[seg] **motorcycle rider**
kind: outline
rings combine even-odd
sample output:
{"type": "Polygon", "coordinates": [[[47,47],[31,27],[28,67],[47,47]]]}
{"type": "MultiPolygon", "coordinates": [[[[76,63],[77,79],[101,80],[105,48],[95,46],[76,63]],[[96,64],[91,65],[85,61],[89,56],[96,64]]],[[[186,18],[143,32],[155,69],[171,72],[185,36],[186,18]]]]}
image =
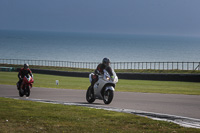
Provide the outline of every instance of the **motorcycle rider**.
{"type": "MultiPolygon", "coordinates": [[[[103,62],[99,64],[96,69],[92,78],[91,86],[93,87],[94,85],[98,80],[98,75],[102,74],[105,72],[103,70],[107,68],[109,68],[111,71],[110,64],[110,60],[107,58],[105,58],[101,61],[103,62]]],[[[113,76],[112,74],[111,77],[113,76]]]]}
{"type": "Polygon", "coordinates": [[[19,90],[24,77],[24,76],[29,74],[32,78],[32,75],[33,77],[32,72],[29,68],[29,65],[28,64],[24,64],[24,67],[20,69],[19,74],[18,72],[18,76],[19,80],[17,84],[18,84],[18,88],[17,89],[19,90]]]}

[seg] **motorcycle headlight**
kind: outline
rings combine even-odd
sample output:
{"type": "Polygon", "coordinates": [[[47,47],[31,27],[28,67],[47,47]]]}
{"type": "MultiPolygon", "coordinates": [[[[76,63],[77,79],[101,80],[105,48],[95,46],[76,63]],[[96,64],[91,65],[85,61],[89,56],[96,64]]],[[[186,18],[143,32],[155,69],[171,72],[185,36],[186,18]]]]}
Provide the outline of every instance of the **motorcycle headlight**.
{"type": "Polygon", "coordinates": [[[107,81],[111,81],[109,80],[111,79],[109,75],[104,75],[104,78],[103,79],[107,81]]]}
{"type": "Polygon", "coordinates": [[[106,78],[109,82],[110,78],[110,77],[106,76],[106,78]]]}

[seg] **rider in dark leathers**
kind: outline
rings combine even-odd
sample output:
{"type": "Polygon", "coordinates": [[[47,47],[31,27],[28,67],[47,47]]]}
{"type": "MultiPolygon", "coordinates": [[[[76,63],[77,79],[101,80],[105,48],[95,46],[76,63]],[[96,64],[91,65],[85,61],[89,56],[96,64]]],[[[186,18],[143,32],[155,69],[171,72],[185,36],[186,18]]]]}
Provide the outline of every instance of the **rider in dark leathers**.
{"type": "Polygon", "coordinates": [[[111,69],[110,66],[110,60],[107,58],[105,58],[101,61],[103,62],[99,64],[96,69],[92,78],[92,82],[91,84],[92,88],[94,85],[98,80],[98,75],[105,73],[102,71],[107,68],[110,69],[111,69]]]}
{"type": "Polygon", "coordinates": [[[24,67],[20,69],[19,74],[18,72],[18,76],[19,80],[17,84],[18,84],[18,88],[17,89],[19,90],[24,77],[24,76],[29,74],[31,77],[33,76],[31,70],[29,69],[29,65],[28,64],[24,64],[24,67]]]}

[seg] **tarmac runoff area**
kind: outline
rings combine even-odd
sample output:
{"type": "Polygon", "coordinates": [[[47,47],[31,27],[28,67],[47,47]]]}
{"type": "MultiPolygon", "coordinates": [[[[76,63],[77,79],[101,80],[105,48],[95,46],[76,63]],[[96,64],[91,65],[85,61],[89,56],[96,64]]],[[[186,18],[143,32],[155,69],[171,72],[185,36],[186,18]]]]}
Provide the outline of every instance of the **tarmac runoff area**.
{"type": "MultiPolygon", "coordinates": [[[[148,112],[148,108],[144,111],[143,111],[136,109],[130,107],[129,109],[119,105],[120,106],[115,106],[118,98],[121,100],[123,100],[117,96],[125,92],[115,92],[115,96],[111,104],[107,105],[103,104],[103,101],[99,100],[97,100],[92,104],[88,104],[85,99],[85,96],[86,90],[71,90],[47,88],[36,88],[38,87],[33,88],[31,94],[30,98],[22,97],[22,98],[18,96],[18,93],[15,86],[5,85],[0,85],[0,97],[10,98],[22,100],[27,100],[31,101],[47,103],[58,104],[69,105],[82,106],[91,108],[100,109],[125,113],[129,113],[141,116],[150,118],[155,120],[159,120],[171,122],[178,124],[185,127],[200,128],[200,122],[199,115],[200,117],[200,112],[197,114],[195,118],[194,117],[192,118],[187,116],[171,115],[172,114],[176,114],[178,113],[173,113],[169,114],[167,113],[163,113],[161,111],[154,111],[157,112],[161,112],[161,113],[156,113],[149,111],[148,112]],[[51,93],[52,90],[56,92],[59,91],[64,95],[72,95],[71,99],[72,100],[67,100],[62,98],[62,94],[58,99],[58,94],[55,93],[55,97],[51,98],[52,94],[51,93]],[[77,92],[81,93],[77,93],[83,95],[81,98],[77,95],[76,96],[77,92]],[[37,92],[41,92],[39,96],[35,96],[37,92]],[[79,100],[78,101],[73,99],[72,97],[76,98],[79,100]],[[43,95],[44,91],[46,96],[46,97],[43,95]],[[80,99],[84,99],[84,101],[80,101],[80,99]],[[63,94],[63,92],[67,93],[63,94]],[[48,91],[49,89],[50,93],[48,91]],[[44,97],[40,97],[43,96],[44,96],[44,97]]],[[[199,100],[199,96],[197,96],[189,95],[190,99],[194,96],[196,100],[199,100]]],[[[190,109],[193,110],[199,111],[200,106],[196,105],[197,107],[196,109],[194,108],[190,109]]],[[[147,94],[149,93],[144,93],[145,96],[146,95],[153,95],[153,93],[147,94]]],[[[165,96],[167,94],[155,94],[157,95],[161,95],[165,96]]],[[[181,108],[184,109],[184,107],[178,107],[179,111],[181,108]]],[[[143,94],[137,93],[137,95],[143,95],[143,94]]],[[[137,100],[135,104],[138,104],[137,100]]],[[[177,95],[173,95],[171,96],[175,96],[177,95]]],[[[143,105],[139,105],[137,106],[141,106],[143,105]]],[[[126,98],[125,101],[127,102],[126,98]]],[[[132,102],[131,99],[130,102],[132,102]]],[[[186,96],[188,95],[183,95],[186,96]]],[[[133,104],[135,103],[130,103],[133,104]]],[[[176,112],[176,108],[175,111],[176,112]]]]}

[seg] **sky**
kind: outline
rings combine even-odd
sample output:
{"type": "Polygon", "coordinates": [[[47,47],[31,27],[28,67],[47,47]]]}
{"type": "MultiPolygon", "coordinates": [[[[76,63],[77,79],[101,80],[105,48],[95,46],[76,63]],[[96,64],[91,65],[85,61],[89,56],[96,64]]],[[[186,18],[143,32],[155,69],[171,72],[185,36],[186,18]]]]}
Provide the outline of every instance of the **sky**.
{"type": "Polygon", "coordinates": [[[19,30],[59,31],[66,32],[83,32],[106,33],[112,33],[139,34],[148,34],[179,35],[200,36],[200,0],[0,0],[0,29],[19,30]]]}

